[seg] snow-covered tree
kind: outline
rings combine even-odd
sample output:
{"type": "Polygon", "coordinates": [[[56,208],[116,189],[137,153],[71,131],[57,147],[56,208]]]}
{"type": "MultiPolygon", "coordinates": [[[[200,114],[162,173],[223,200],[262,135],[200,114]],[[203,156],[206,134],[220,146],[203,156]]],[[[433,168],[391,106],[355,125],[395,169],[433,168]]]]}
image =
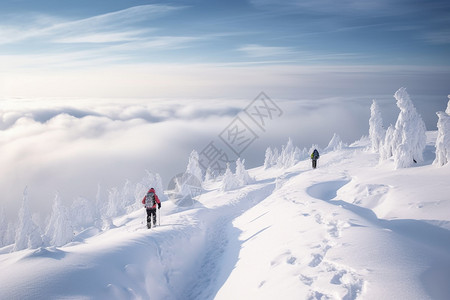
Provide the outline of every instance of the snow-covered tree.
{"type": "Polygon", "coordinates": [[[271,148],[269,146],[266,150],[265,155],[264,165],[264,169],[268,169],[269,168],[272,166],[273,152],[271,148]]]}
{"type": "Polygon", "coordinates": [[[186,169],[186,173],[189,173],[195,176],[201,183],[203,178],[202,171],[202,170],[199,163],[199,155],[197,151],[195,150],[193,150],[190,155],[188,164],[186,169]]]}
{"type": "MultiPolygon", "coordinates": [[[[436,141],[436,157],[433,163],[438,166],[442,166],[450,162],[450,100],[449,100],[446,112],[437,112],[438,117],[438,121],[437,125],[438,129],[438,133],[436,141]]],[[[450,99],[450,94],[448,98],[450,99]]]]}
{"type": "Polygon", "coordinates": [[[81,197],[77,197],[74,201],[71,206],[70,213],[71,211],[71,222],[75,230],[82,230],[87,228],[91,226],[99,226],[96,222],[100,217],[99,209],[96,204],[89,200],[81,197]]]}
{"type": "Polygon", "coordinates": [[[287,143],[286,145],[282,147],[282,150],[277,160],[277,166],[281,168],[288,168],[293,166],[299,161],[300,157],[300,150],[296,147],[294,146],[291,138],[289,138],[287,143]]]}
{"type": "Polygon", "coordinates": [[[371,147],[374,152],[378,152],[380,147],[380,145],[384,140],[386,132],[385,131],[383,127],[383,121],[381,116],[381,112],[376,100],[373,100],[373,102],[370,109],[371,113],[369,121],[369,135],[371,142],[371,147]]]}
{"type": "Polygon", "coordinates": [[[447,105],[446,111],[445,111],[449,116],[450,114],[450,95],[448,95],[449,101],[447,105]]]}
{"type": "Polygon", "coordinates": [[[6,245],[6,239],[8,227],[8,225],[3,208],[4,207],[0,207],[0,247],[2,247],[6,245]]]}
{"type": "Polygon", "coordinates": [[[148,190],[152,187],[154,188],[160,200],[163,201],[167,200],[167,198],[165,194],[164,195],[164,190],[161,176],[157,173],[153,173],[147,170],[146,171],[146,175],[141,182],[137,184],[135,192],[135,197],[136,201],[140,204],[140,200],[144,197],[148,190]]]}
{"type": "Polygon", "coordinates": [[[213,180],[214,179],[214,175],[213,172],[209,166],[208,167],[205,172],[205,175],[204,182],[208,182],[213,180]]]}
{"type": "Polygon", "coordinates": [[[59,195],[57,194],[54,201],[53,205],[52,212],[46,231],[45,235],[49,240],[50,245],[59,247],[64,245],[72,241],[74,234],[72,225],[71,225],[67,210],[62,204],[59,195]]]}
{"type": "Polygon", "coordinates": [[[125,211],[128,213],[132,211],[137,207],[133,206],[136,204],[135,193],[136,185],[132,184],[130,180],[126,180],[126,181],[120,192],[120,196],[122,205],[125,211]]]}
{"type": "Polygon", "coordinates": [[[277,165],[278,157],[279,157],[279,153],[277,148],[274,148],[272,151],[272,148],[268,147],[266,150],[265,154],[264,169],[268,169],[269,168],[277,165]]]}
{"type": "Polygon", "coordinates": [[[423,154],[426,144],[426,130],[424,122],[416,110],[405,88],[400,88],[394,95],[395,98],[400,111],[395,127],[394,131],[390,137],[386,132],[386,138],[383,146],[388,148],[383,150],[383,158],[389,158],[389,148],[391,148],[395,166],[397,168],[404,168],[412,166],[415,162],[419,162],[423,161],[423,154]],[[391,143],[387,143],[390,139],[391,143]]]}
{"type": "Polygon", "coordinates": [[[239,157],[236,162],[236,177],[241,187],[242,186],[243,186],[253,182],[254,181],[250,176],[248,172],[245,168],[245,159],[241,161],[239,157]]]}
{"type": "Polygon", "coordinates": [[[109,190],[108,196],[108,200],[107,215],[108,216],[112,218],[121,215],[125,213],[122,199],[121,198],[121,194],[118,188],[117,187],[113,187],[113,188],[109,190]]]}
{"type": "Polygon", "coordinates": [[[32,216],[29,210],[29,203],[27,188],[24,191],[22,205],[19,211],[19,220],[18,227],[16,233],[15,240],[15,244],[12,251],[17,251],[29,248],[36,248],[42,246],[43,242],[40,229],[32,220],[32,216]]]}
{"type": "Polygon", "coordinates": [[[333,151],[337,150],[342,149],[343,145],[343,143],[340,137],[340,136],[335,133],[334,134],[328,145],[324,150],[326,152],[333,151]]]}
{"type": "Polygon", "coordinates": [[[393,138],[395,130],[394,126],[391,124],[386,131],[384,142],[383,140],[380,144],[379,150],[380,156],[380,162],[389,159],[393,154],[393,138]]]}
{"type": "Polygon", "coordinates": [[[227,163],[227,167],[224,175],[223,176],[221,190],[224,191],[228,191],[233,190],[241,186],[238,180],[235,175],[231,171],[229,163],[227,163]]]}

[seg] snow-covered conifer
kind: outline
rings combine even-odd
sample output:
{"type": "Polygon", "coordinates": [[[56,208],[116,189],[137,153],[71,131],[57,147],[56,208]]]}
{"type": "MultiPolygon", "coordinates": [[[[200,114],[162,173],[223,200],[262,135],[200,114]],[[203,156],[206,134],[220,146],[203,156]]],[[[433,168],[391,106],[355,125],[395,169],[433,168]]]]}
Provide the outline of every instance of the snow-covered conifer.
{"type": "Polygon", "coordinates": [[[280,153],[279,155],[279,150],[276,148],[274,148],[272,153],[272,157],[271,166],[275,166],[277,164],[278,160],[280,153]]]}
{"type": "MultiPolygon", "coordinates": [[[[77,197],[73,202],[70,209],[71,215],[71,222],[74,228],[74,229],[81,230],[88,228],[88,227],[98,225],[96,222],[99,217],[98,209],[95,204],[88,200],[81,197],[77,197]]],[[[56,198],[55,201],[56,203],[56,198]]]]}
{"type": "Polygon", "coordinates": [[[45,235],[49,240],[49,244],[53,246],[62,246],[72,241],[74,233],[70,221],[66,208],[62,205],[61,200],[57,193],[53,205],[52,213],[47,228],[45,235]]]}
{"type": "Polygon", "coordinates": [[[241,186],[243,186],[253,182],[253,180],[248,173],[248,172],[245,168],[245,159],[241,161],[241,160],[239,157],[236,162],[236,177],[241,186]]]}
{"type": "Polygon", "coordinates": [[[7,235],[8,225],[3,208],[4,207],[0,207],[0,248],[6,245],[6,237],[7,235]]]}
{"type": "Polygon", "coordinates": [[[126,212],[130,212],[134,210],[136,208],[135,203],[136,205],[135,193],[136,185],[131,183],[131,181],[127,180],[126,181],[120,193],[121,203],[121,204],[126,212]]]}
{"type": "Polygon", "coordinates": [[[280,155],[278,157],[277,162],[277,166],[281,168],[288,168],[293,166],[298,162],[300,154],[300,150],[296,147],[294,146],[291,138],[289,138],[287,143],[284,147],[283,145],[280,155]]]}
{"type": "Polygon", "coordinates": [[[203,177],[202,172],[202,170],[199,163],[199,155],[197,151],[195,150],[193,150],[190,155],[189,160],[186,171],[186,173],[189,173],[195,176],[199,181],[200,182],[202,182],[203,177]]]}
{"type": "Polygon", "coordinates": [[[208,167],[205,172],[205,176],[204,181],[207,182],[212,181],[214,179],[214,175],[213,172],[209,166],[208,167]]]}
{"type": "Polygon", "coordinates": [[[343,145],[343,143],[340,137],[340,136],[335,133],[334,134],[328,145],[324,150],[326,152],[333,151],[337,150],[342,149],[343,145]]]}
{"type": "Polygon", "coordinates": [[[404,168],[409,167],[415,163],[413,162],[419,162],[423,161],[423,154],[426,144],[426,128],[422,119],[416,110],[405,88],[400,88],[394,95],[397,101],[397,106],[401,109],[395,126],[395,130],[393,138],[393,154],[395,166],[397,168],[404,168]]]}
{"type": "Polygon", "coordinates": [[[240,186],[239,182],[236,177],[231,171],[229,163],[227,163],[227,167],[224,175],[223,176],[221,190],[224,191],[229,191],[237,188],[240,186]]]}
{"type": "Polygon", "coordinates": [[[119,189],[117,187],[113,187],[113,188],[109,190],[108,197],[108,206],[106,211],[106,215],[111,218],[113,218],[123,213],[122,208],[119,189]]]}
{"type": "Polygon", "coordinates": [[[140,201],[150,188],[153,187],[155,190],[158,197],[161,201],[163,201],[167,200],[167,196],[164,194],[164,190],[161,176],[157,173],[153,173],[147,170],[146,171],[146,175],[140,183],[136,186],[135,197],[140,204],[140,201]]]}
{"type": "Polygon", "coordinates": [[[40,229],[32,220],[32,216],[29,210],[29,203],[27,188],[24,191],[22,205],[19,212],[19,222],[15,238],[15,243],[13,251],[23,250],[29,248],[36,248],[42,246],[43,242],[41,234],[40,229]]]}
{"type": "Polygon", "coordinates": [[[436,157],[433,163],[438,166],[442,166],[450,162],[450,99],[445,113],[443,112],[437,112],[438,117],[438,121],[437,125],[438,129],[438,133],[436,141],[436,157]]]}
{"type": "Polygon", "coordinates": [[[449,116],[450,114],[450,95],[448,95],[449,101],[447,105],[447,107],[445,111],[449,116]]]}
{"type": "Polygon", "coordinates": [[[371,142],[371,147],[374,152],[378,152],[379,151],[380,145],[384,140],[385,136],[385,131],[383,127],[383,122],[378,104],[377,103],[374,99],[370,109],[371,111],[371,115],[369,121],[369,135],[371,142]]]}
{"type": "Polygon", "coordinates": [[[264,165],[264,169],[268,169],[268,168],[272,167],[273,153],[271,148],[269,146],[266,150],[265,155],[264,165]]]}

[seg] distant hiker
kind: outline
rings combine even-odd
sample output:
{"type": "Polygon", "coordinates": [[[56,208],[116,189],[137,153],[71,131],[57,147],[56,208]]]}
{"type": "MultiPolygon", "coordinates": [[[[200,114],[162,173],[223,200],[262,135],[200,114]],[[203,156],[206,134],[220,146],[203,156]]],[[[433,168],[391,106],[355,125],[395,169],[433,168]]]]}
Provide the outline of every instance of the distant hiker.
{"type": "Polygon", "coordinates": [[[318,160],[320,156],[318,150],[316,149],[315,148],[311,155],[312,163],[312,167],[315,169],[317,166],[317,160],[318,160]]]}
{"type": "Polygon", "coordinates": [[[155,188],[150,188],[146,195],[143,199],[142,202],[145,206],[147,214],[147,227],[151,229],[151,217],[153,214],[153,226],[157,225],[156,224],[156,205],[158,205],[158,209],[162,208],[161,207],[161,203],[158,197],[155,192],[155,188]]]}

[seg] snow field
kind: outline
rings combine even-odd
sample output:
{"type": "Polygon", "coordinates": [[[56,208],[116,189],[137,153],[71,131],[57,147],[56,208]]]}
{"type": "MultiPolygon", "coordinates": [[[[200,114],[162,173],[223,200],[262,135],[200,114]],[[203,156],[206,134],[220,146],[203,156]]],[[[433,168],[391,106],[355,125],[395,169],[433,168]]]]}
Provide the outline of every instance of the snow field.
{"type": "Polygon", "coordinates": [[[161,213],[161,226],[147,230],[145,224],[145,211],[141,209],[113,220],[112,229],[102,232],[91,228],[77,235],[74,242],[65,246],[30,249],[9,253],[3,248],[0,255],[1,281],[0,299],[316,299],[448,299],[450,295],[450,239],[449,224],[450,186],[446,183],[450,170],[447,166],[438,168],[430,164],[434,159],[430,152],[435,134],[428,134],[428,142],[423,163],[411,168],[394,170],[394,159],[378,162],[378,155],[367,151],[371,142],[366,139],[321,155],[317,169],[312,170],[309,158],[289,168],[261,167],[249,170],[253,183],[228,191],[222,191],[220,181],[208,182],[204,187],[205,191],[191,207],[179,207],[170,201],[163,201],[161,213]]]}

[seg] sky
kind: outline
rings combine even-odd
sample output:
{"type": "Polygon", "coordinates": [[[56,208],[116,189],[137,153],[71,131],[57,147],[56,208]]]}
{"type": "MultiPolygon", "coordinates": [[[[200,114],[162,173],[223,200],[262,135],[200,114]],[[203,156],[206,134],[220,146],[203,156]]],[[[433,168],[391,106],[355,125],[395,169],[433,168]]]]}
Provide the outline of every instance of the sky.
{"type": "Polygon", "coordinates": [[[18,210],[22,192],[26,186],[35,209],[41,206],[49,208],[56,192],[68,202],[78,196],[93,198],[100,183],[106,191],[128,179],[137,181],[145,175],[145,169],[162,174],[165,186],[172,176],[185,170],[189,154],[194,148],[200,153],[212,140],[226,148],[219,136],[264,91],[279,107],[281,114],[263,130],[256,128],[257,139],[242,154],[248,167],[261,166],[267,146],[280,147],[291,136],[297,146],[309,148],[313,144],[325,147],[335,132],[349,144],[368,133],[369,108],[373,98],[379,101],[386,127],[395,122],[398,112],[393,95],[401,86],[406,88],[429,130],[436,130],[436,111],[445,110],[450,92],[450,5],[448,1],[326,0],[284,1],[264,0],[242,1],[117,1],[3,0],[0,5],[0,142],[2,173],[0,183],[1,203],[18,210]]]}
{"type": "Polygon", "coordinates": [[[375,90],[374,82],[391,94],[393,89],[405,85],[409,88],[416,88],[416,81],[423,82],[419,74],[426,74],[431,87],[417,88],[419,94],[430,94],[430,89],[442,89],[448,86],[450,42],[450,4],[446,0],[382,1],[355,0],[287,1],[262,0],[244,1],[94,1],[40,1],[4,0],[0,5],[0,92],[1,96],[39,96],[150,97],[253,97],[258,89],[289,98],[317,95],[316,90],[335,80],[340,86],[329,89],[329,93],[354,94],[353,80],[362,80],[365,84],[356,89],[361,93],[368,88],[369,81],[375,90]]]}

